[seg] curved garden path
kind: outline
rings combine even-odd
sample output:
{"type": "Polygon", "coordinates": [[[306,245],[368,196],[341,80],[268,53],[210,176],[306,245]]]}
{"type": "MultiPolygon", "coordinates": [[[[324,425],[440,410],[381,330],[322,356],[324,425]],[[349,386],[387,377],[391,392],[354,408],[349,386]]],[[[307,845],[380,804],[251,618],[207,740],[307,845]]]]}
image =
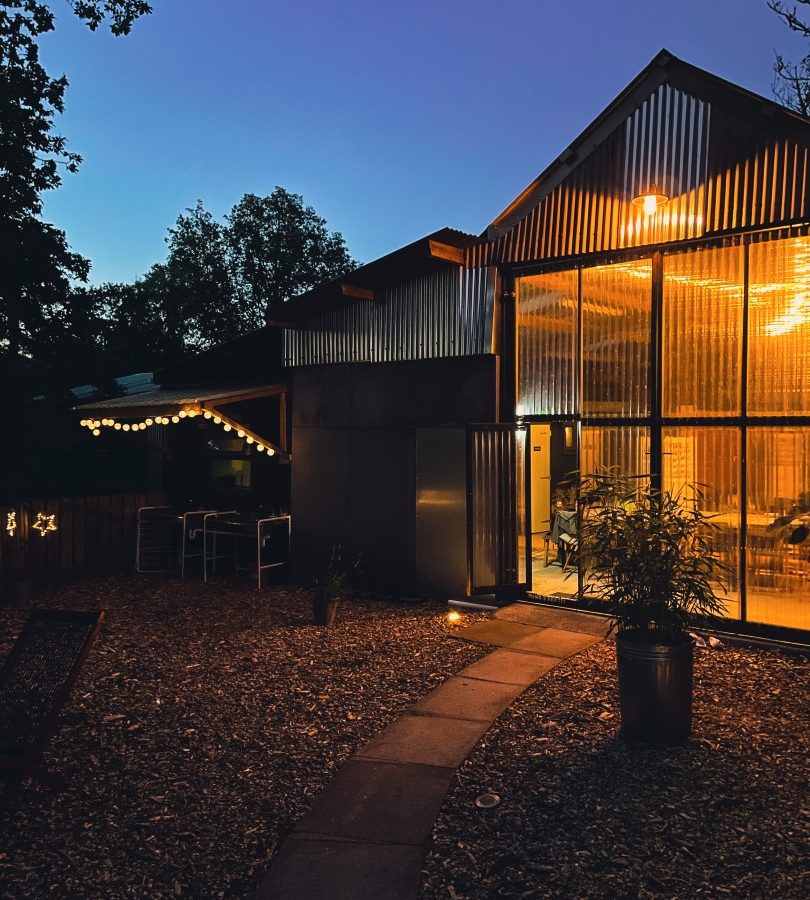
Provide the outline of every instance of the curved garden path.
{"type": "Polygon", "coordinates": [[[561,661],[604,639],[608,621],[600,616],[526,604],[513,604],[496,612],[493,618],[456,631],[454,637],[489,644],[498,648],[442,683],[380,733],[344,765],[282,845],[258,893],[259,900],[411,900],[417,896],[424,851],[444,797],[456,770],[496,718],[524,691],[561,661]]]}

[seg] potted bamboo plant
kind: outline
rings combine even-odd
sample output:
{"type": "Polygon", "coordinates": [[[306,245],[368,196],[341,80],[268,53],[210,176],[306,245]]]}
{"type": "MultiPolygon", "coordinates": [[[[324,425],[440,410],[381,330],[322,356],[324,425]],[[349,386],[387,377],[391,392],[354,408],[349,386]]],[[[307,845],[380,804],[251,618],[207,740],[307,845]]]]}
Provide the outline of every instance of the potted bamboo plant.
{"type": "Polygon", "coordinates": [[[580,543],[587,594],[603,602],[612,617],[611,631],[615,630],[623,737],[677,744],[691,735],[694,640],[689,632],[724,609],[715,591],[728,583],[728,568],[714,556],[712,534],[717,528],[698,506],[699,489],[689,485],[676,494],[652,490],[647,479],[627,479],[609,471],[585,477],[580,492],[580,543]]]}
{"type": "Polygon", "coordinates": [[[339,601],[345,598],[351,589],[353,577],[359,572],[359,559],[346,559],[340,544],[333,546],[325,564],[313,579],[313,616],[316,625],[333,625],[339,601]]]}

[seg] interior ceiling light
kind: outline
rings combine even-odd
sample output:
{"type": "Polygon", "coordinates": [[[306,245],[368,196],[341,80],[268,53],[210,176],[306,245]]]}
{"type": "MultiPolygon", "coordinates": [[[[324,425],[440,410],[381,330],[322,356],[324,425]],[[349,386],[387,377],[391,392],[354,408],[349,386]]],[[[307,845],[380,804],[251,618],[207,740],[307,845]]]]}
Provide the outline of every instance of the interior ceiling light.
{"type": "Polygon", "coordinates": [[[632,200],[633,205],[642,208],[645,215],[652,215],[659,209],[666,205],[669,199],[656,184],[652,184],[645,192],[634,197],[632,200]]]}

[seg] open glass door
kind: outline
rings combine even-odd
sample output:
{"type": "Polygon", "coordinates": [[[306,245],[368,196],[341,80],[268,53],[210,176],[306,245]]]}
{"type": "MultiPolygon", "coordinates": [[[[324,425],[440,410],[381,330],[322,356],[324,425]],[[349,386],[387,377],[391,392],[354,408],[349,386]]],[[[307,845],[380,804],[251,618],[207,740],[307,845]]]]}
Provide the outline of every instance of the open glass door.
{"type": "Polygon", "coordinates": [[[531,589],[530,540],[530,485],[528,477],[527,427],[494,424],[470,426],[468,432],[468,539],[469,594],[493,593],[504,589],[527,590],[531,589]]]}

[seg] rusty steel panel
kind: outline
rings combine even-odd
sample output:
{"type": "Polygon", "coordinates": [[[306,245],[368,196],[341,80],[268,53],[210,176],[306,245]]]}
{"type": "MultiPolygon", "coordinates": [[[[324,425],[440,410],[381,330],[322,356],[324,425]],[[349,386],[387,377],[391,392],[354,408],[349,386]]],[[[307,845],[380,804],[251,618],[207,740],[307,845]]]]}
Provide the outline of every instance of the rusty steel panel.
{"type": "Polygon", "coordinates": [[[382,290],[378,299],[354,301],[341,308],[324,313],[285,333],[285,366],[297,366],[351,362],[391,362],[492,353],[491,331],[494,301],[494,273],[474,268],[449,267],[382,290]]]}

